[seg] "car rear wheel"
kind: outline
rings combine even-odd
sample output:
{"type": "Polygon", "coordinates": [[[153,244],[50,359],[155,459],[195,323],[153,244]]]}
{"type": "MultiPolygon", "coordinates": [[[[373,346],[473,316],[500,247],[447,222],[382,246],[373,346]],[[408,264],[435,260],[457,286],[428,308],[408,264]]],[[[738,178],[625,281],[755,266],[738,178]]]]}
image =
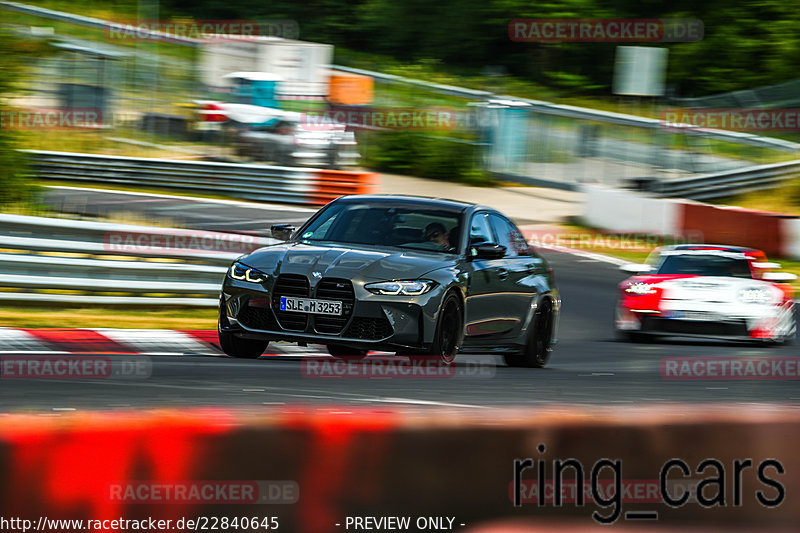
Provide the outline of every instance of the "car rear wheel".
{"type": "Polygon", "coordinates": [[[507,366],[516,367],[542,368],[547,364],[552,352],[552,342],[554,323],[552,304],[549,300],[545,300],[535,312],[531,322],[528,341],[522,354],[516,355],[503,355],[507,366]]]}
{"type": "Polygon", "coordinates": [[[463,311],[460,299],[452,292],[447,294],[442,305],[433,343],[427,353],[410,355],[411,361],[429,362],[434,361],[446,366],[453,363],[463,341],[463,311]]]}
{"type": "Polygon", "coordinates": [[[363,350],[339,345],[328,345],[327,349],[330,355],[340,359],[351,360],[356,360],[363,359],[367,354],[367,350],[363,350]]]}

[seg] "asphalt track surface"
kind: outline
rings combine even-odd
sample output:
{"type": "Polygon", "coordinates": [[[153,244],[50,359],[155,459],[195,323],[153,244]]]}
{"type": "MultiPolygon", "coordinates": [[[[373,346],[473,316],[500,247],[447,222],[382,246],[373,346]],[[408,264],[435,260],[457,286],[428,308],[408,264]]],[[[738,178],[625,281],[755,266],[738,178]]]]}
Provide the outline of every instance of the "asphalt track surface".
{"type": "Polygon", "coordinates": [[[309,207],[221,200],[209,200],[184,196],[103,190],[99,189],[59,186],[44,188],[42,202],[57,211],[83,216],[104,218],[111,217],[124,222],[128,217],[132,223],[144,223],[156,221],[161,225],[211,231],[246,233],[270,236],[270,225],[275,224],[301,224],[317,210],[309,207]]]}
{"type": "MultiPolygon", "coordinates": [[[[744,356],[771,357],[798,356],[798,345],[768,346],[705,340],[671,340],[655,343],[631,343],[615,341],[611,327],[616,284],[625,276],[613,265],[568,254],[551,252],[544,254],[554,267],[563,298],[563,310],[559,330],[560,341],[546,369],[520,369],[506,367],[495,355],[460,357],[454,376],[370,379],[308,377],[308,358],[298,355],[239,360],[220,356],[138,356],[110,355],[116,361],[144,357],[153,365],[149,377],[133,379],[0,379],[0,412],[52,412],[77,410],[177,406],[243,406],[252,407],[300,405],[327,407],[432,406],[471,409],[562,404],[616,406],[668,402],[741,404],[800,404],[800,389],[796,380],[671,380],[662,378],[660,367],[663,358],[708,356],[740,358],[744,356]]],[[[302,354],[325,356],[324,347],[310,346],[302,354]]]]}

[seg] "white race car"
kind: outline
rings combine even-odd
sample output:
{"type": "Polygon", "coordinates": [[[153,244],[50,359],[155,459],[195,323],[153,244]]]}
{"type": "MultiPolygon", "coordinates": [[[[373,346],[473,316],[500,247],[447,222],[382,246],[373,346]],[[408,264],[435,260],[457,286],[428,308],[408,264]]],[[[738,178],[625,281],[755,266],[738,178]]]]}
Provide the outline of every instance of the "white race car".
{"type": "Polygon", "coordinates": [[[794,274],[774,271],[781,265],[768,262],[765,253],[757,249],[705,244],[687,244],[660,248],[654,251],[645,264],[628,264],[621,267],[624,271],[637,274],[620,283],[615,320],[615,327],[620,336],[632,340],[645,339],[652,335],[673,336],[693,336],[786,342],[794,339],[796,329],[794,291],[789,282],[797,278],[794,274]]]}

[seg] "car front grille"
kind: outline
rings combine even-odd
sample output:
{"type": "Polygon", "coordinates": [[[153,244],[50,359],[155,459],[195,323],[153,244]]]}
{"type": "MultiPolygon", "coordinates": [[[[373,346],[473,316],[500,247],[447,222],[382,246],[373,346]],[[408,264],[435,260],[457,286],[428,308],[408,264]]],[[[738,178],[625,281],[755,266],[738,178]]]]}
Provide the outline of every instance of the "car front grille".
{"type": "Polygon", "coordinates": [[[342,315],[337,316],[321,315],[315,315],[314,320],[315,328],[318,333],[325,334],[339,334],[345,326],[352,314],[355,298],[352,284],[350,280],[334,278],[323,278],[320,282],[316,289],[316,298],[325,300],[342,301],[342,315]]]}
{"type": "Polygon", "coordinates": [[[380,318],[375,318],[355,317],[343,336],[347,338],[369,340],[377,340],[389,337],[393,334],[393,329],[388,319],[384,317],[380,318]]]}
{"type": "Polygon", "coordinates": [[[280,311],[280,300],[281,296],[286,296],[308,298],[310,290],[308,279],[305,276],[292,274],[281,274],[278,277],[273,288],[272,306],[279,324],[283,329],[297,331],[305,331],[307,327],[308,315],[303,313],[280,311]]]}

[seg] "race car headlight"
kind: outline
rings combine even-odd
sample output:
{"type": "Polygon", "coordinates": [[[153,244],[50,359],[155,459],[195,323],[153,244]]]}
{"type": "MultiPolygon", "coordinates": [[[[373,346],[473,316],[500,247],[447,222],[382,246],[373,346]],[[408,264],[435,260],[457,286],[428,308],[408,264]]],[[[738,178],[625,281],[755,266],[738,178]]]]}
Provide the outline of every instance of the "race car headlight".
{"type": "Polygon", "coordinates": [[[268,275],[264,273],[237,262],[236,262],[231,265],[228,273],[231,278],[236,280],[256,283],[260,283],[264,281],[268,278],[268,275]]]}
{"type": "Polygon", "coordinates": [[[751,288],[745,288],[740,290],[738,294],[739,301],[746,304],[767,304],[771,302],[772,298],[770,294],[766,289],[755,287],[751,288]]]}
{"type": "Polygon", "coordinates": [[[629,294],[638,295],[654,294],[656,291],[653,284],[638,282],[637,283],[633,283],[626,288],[625,292],[629,294]]]}
{"type": "Polygon", "coordinates": [[[364,288],[375,294],[388,295],[420,295],[425,293],[435,286],[435,282],[428,280],[416,280],[412,281],[389,281],[366,284],[364,288]]]}

